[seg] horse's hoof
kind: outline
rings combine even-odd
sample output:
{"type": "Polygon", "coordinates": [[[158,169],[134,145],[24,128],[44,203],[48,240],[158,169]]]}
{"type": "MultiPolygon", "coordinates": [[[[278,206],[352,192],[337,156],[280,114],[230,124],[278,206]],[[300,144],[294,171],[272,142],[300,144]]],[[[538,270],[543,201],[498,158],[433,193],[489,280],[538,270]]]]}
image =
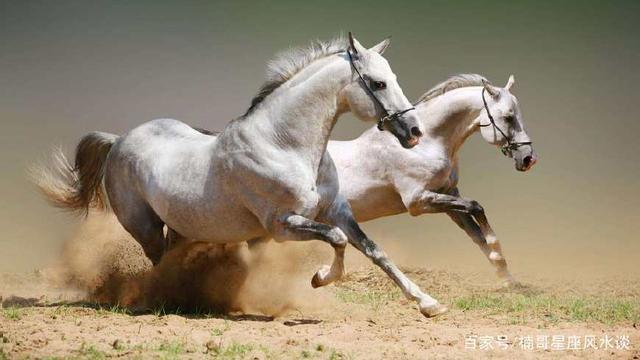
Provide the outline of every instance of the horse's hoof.
{"type": "Polygon", "coordinates": [[[436,304],[428,306],[422,307],[420,309],[421,313],[426,317],[429,318],[437,316],[445,313],[448,312],[448,308],[446,306],[439,303],[436,303],[436,304]]]}
{"type": "Polygon", "coordinates": [[[501,287],[505,289],[516,289],[522,286],[521,285],[521,284],[511,276],[504,278],[501,281],[501,287]]]}
{"type": "Polygon", "coordinates": [[[326,279],[330,271],[330,267],[327,265],[323,265],[316,273],[313,277],[311,281],[312,288],[316,288],[327,285],[329,283],[326,279]]]}

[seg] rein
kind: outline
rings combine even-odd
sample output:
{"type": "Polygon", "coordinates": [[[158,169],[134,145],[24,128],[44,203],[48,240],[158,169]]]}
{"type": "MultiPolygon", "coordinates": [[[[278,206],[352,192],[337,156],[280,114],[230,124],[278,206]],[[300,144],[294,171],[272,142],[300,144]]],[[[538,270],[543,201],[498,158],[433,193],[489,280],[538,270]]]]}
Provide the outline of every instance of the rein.
{"type": "Polygon", "coordinates": [[[385,116],[384,116],[378,120],[377,127],[380,131],[384,131],[384,123],[388,121],[393,121],[397,120],[404,114],[412,110],[415,110],[415,107],[411,107],[404,110],[399,111],[392,113],[389,112],[383,104],[378,98],[368,84],[356,66],[353,59],[351,52],[348,50],[346,50],[351,65],[362,82],[364,86],[368,93],[381,109],[382,109],[385,116]]]}
{"type": "Polygon", "coordinates": [[[484,108],[487,113],[490,123],[488,124],[479,124],[480,127],[492,126],[506,139],[506,144],[501,147],[501,151],[505,156],[512,157],[512,151],[517,150],[520,146],[527,145],[531,145],[532,143],[531,141],[527,142],[512,142],[503,130],[499,127],[497,125],[489,109],[486,101],[485,96],[486,89],[483,86],[482,93],[482,97],[484,108]]]}

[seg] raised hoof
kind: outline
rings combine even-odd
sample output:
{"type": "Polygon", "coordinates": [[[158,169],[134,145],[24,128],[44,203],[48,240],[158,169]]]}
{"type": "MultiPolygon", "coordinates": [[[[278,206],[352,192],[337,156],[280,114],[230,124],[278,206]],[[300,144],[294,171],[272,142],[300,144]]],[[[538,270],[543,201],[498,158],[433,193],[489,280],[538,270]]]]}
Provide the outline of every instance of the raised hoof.
{"type": "Polygon", "coordinates": [[[313,288],[317,288],[323,286],[328,285],[327,277],[330,271],[330,267],[326,265],[325,265],[320,269],[319,269],[313,277],[311,281],[311,284],[313,288]]]}
{"type": "Polygon", "coordinates": [[[448,312],[448,308],[444,305],[437,303],[437,304],[421,308],[420,309],[421,313],[426,317],[429,318],[437,316],[445,313],[448,312]]]}

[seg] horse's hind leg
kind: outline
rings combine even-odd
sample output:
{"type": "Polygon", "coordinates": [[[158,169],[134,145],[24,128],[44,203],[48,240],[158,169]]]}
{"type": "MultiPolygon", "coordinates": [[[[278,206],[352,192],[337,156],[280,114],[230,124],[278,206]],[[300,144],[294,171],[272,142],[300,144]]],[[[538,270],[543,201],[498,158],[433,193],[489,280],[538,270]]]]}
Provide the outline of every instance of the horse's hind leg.
{"type": "Polygon", "coordinates": [[[178,233],[178,232],[171,228],[167,227],[166,242],[167,246],[167,250],[168,250],[172,249],[189,241],[190,240],[178,233]]]}
{"type": "Polygon", "coordinates": [[[115,202],[111,201],[112,205],[118,219],[123,226],[134,238],[142,247],[146,255],[154,265],[158,264],[166,248],[166,241],[163,229],[165,224],[146,203],[139,201],[134,204],[130,202],[125,206],[113,206],[115,202]]]}

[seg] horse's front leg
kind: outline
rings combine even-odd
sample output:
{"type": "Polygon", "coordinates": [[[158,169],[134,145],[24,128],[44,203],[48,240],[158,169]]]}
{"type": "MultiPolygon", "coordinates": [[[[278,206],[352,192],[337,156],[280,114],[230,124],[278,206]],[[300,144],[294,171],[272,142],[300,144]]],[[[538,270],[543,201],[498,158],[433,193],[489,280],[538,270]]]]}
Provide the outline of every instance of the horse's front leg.
{"type": "Polygon", "coordinates": [[[316,273],[312,279],[312,287],[317,287],[326,285],[340,278],[344,272],[344,253],[347,242],[347,238],[343,231],[338,227],[315,221],[293,213],[289,213],[279,217],[278,220],[277,232],[274,236],[277,241],[288,240],[302,241],[319,239],[329,243],[334,249],[335,253],[333,262],[331,266],[324,266],[316,273]]]}
{"type": "Polygon", "coordinates": [[[428,317],[432,317],[444,313],[448,311],[447,307],[441,304],[435,299],[425,293],[414,283],[392,262],[384,251],[373,241],[366,236],[359,226],[354,217],[348,202],[339,196],[330,210],[325,215],[328,221],[341,228],[346,234],[350,244],[360,251],[387,274],[396,284],[402,291],[405,297],[418,303],[421,313],[428,317]]]}
{"type": "Polygon", "coordinates": [[[496,268],[498,276],[504,281],[506,285],[514,285],[515,281],[507,269],[507,264],[500,245],[493,230],[488,221],[483,208],[477,201],[465,199],[459,196],[458,188],[454,188],[449,194],[444,194],[426,191],[413,196],[407,207],[412,215],[416,216],[425,213],[433,213],[446,212],[472,239],[478,245],[489,260],[496,268]]]}

